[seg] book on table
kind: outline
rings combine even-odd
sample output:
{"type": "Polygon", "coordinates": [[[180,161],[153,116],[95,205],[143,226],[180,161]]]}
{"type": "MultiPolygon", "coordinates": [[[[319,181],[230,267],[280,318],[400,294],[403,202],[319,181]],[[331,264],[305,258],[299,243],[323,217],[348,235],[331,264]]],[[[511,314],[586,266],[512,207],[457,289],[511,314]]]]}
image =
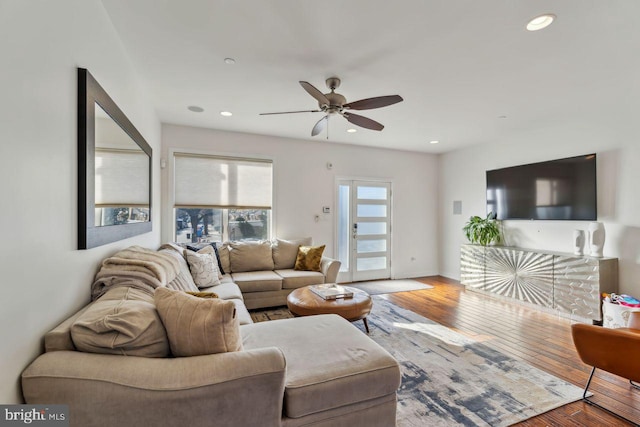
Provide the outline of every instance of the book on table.
{"type": "Polygon", "coordinates": [[[326,300],[332,300],[340,298],[349,298],[353,297],[353,291],[340,285],[334,284],[322,284],[318,285],[311,285],[310,287],[311,291],[326,300]]]}

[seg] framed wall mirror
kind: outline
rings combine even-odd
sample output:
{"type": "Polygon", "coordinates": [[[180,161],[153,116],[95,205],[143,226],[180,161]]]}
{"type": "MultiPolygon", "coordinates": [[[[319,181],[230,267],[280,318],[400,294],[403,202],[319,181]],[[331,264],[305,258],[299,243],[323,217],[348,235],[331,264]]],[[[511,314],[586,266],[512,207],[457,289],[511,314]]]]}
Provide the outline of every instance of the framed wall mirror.
{"type": "Polygon", "coordinates": [[[152,171],[152,149],[142,136],[110,97],[86,69],[78,68],[78,249],[88,249],[152,231],[151,217],[152,171]]]}

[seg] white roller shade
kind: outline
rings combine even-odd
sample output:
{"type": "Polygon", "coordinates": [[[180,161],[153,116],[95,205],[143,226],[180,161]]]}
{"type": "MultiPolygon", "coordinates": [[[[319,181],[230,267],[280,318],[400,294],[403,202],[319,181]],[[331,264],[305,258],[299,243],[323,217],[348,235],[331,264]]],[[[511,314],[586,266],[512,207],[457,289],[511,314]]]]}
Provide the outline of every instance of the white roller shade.
{"type": "Polygon", "coordinates": [[[149,206],[149,157],[141,150],[123,150],[101,149],[97,148],[95,152],[95,207],[124,206],[149,206]]]}
{"type": "Polygon", "coordinates": [[[268,160],[256,160],[192,155],[175,153],[175,207],[237,208],[257,208],[270,209],[272,205],[272,162],[268,160]]]}

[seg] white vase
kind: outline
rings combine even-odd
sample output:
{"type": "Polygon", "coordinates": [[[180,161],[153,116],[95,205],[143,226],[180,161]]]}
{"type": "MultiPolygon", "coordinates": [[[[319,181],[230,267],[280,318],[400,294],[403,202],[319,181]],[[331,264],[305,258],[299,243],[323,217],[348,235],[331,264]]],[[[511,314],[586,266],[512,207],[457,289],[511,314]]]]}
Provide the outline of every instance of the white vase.
{"type": "Polygon", "coordinates": [[[599,222],[593,222],[589,224],[589,233],[590,255],[596,257],[603,257],[603,249],[605,241],[605,232],[604,225],[599,222]]]}
{"type": "Polygon", "coordinates": [[[579,255],[583,255],[584,253],[584,248],[586,240],[585,234],[584,230],[577,229],[573,231],[574,250],[574,254],[579,255]]]}

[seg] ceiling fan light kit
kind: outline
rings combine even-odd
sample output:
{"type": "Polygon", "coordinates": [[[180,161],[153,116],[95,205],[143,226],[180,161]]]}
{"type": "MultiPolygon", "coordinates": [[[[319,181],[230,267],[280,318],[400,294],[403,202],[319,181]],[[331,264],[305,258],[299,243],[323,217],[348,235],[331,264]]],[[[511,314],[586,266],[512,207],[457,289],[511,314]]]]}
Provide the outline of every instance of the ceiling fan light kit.
{"type": "Polygon", "coordinates": [[[317,122],[312,129],[311,135],[315,136],[321,133],[326,127],[328,120],[331,115],[340,115],[346,119],[351,123],[357,126],[372,130],[380,131],[385,127],[382,124],[366,117],[349,112],[348,110],[365,110],[379,108],[387,106],[403,101],[403,98],[398,95],[383,96],[363,99],[348,104],[345,97],[334,90],[340,86],[341,80],[337,77],[331,77],[326,80],[326,84],[331,92],[324,94],[313,85],[305,81],[299,82],[305,91],[317,100],[319,109],[315,110],[303,110],[283,112],[267,113],[261,113],[261,115],[286,114],[308,112],[322,112],[327,114],[317,122]]]}

